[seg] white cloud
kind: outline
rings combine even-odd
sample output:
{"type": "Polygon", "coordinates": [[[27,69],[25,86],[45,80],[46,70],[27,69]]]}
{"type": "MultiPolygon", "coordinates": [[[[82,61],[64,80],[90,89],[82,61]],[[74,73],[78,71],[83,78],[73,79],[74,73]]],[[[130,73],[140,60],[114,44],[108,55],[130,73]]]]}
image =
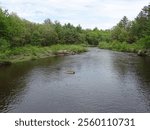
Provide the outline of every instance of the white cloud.
{"type": "Polygon", "coordinates": [[[19,16],[34,22],[43,22],[45,18],[49,18],[53,20],[57,20],[61,22],[62,23],[69,22],[75,25],[81,24],[84,28],[93,28],[96,26],[103,29],[110,28],[116,24],[122,17],[126,15],[129,19],[133,20],[144,6],[148,4],[149,4],[149,0],[42,0],[11,0],[7,1],[5,0],[1,0],[0,4],[3,8],[8,9],[11,13],[11,11],[16,12],[19,16]]]}

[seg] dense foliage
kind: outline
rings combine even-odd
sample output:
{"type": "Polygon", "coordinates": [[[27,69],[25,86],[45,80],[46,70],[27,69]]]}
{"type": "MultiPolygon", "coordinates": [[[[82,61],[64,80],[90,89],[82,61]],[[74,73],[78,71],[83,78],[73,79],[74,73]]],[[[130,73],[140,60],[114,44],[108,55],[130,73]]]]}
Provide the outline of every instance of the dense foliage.
{"type": "Polygon", "coordinates": [[[39,46],[48,46],[56,44],[75,44],[75,45],[79,44],[92,45],[96,46],[103,43],[103,47],[104,47],[104,43],[110,43],[111,47],[113,45],[112,43],[118,44],[120,47],[120,43],[123,43],[123,47],[126,44],[142,44],[142,47],[144,47],[149,50],[150,46],[150,5],[146,6],[145,6],[134,21],[130,21],[125,15],[123,18],[118,24],[111,29],[109,30],[99,30],[98,28],[92,29],[84,29],[79,25],[76,27],[69,23],[64,25],[62,25],[57,21],[53,22],[49,19],[44,20],[43,24],[33,23],[31,22],[26,20],[19,17],[14,13],[8,13],[8,11],[0,8],[0,51],[2,51],[8,48],[20,47],[28,45],[39,46]]]}
{"type": "Polygon", "coordinates": [[[80,43],[85,44],[89,43],[90,44],[98,44],[99,36],[99,31],[97,34],[97,31],[83,30],[80,25],[76,27],[75,27],[69,23],[64,25],[62,25],[57,21],[53,22],[52,23],[50,19],[46,19],[43,24],[38,24],[30,22],[24,19],[19,18],[15,13],[13,13],[9,14],[7,10],[3,11],[4,10],[0,9],[0,48],[3,49],[6,47],[11,46],[9,47],[23,46],[27,44],[36,45],[47,46],[55,44],[78,44],[80,43]]]}
{"type": "Polygon", "coordinates": [[[105,44],[105,42],[101,42],[99,46],[102,48],[111,48],[117,50],[121,50],[126,51],[125,47],[129,49],[126,49],[132,52],[136,51],[139,49],[149,49],[150,47],[150,5],[147,6],[145,6],[135,19],[136,20],[130,21],[125,15],[123,18],[118,24],[111,29],[110,33],[110,38],[109,44],[105,44]],[[120,49],[117,49],[116,46],[116,45],[119,46],[120,49]],[[135,44],[137,45],[134,45],[135,44]],[[134,51],[131,51],[132,50],[134,51]]]}

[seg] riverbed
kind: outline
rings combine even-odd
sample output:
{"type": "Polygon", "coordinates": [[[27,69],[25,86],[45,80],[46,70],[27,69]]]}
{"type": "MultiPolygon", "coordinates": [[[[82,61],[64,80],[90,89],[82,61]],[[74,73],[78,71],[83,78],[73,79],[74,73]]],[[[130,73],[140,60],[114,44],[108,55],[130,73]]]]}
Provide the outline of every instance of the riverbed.
{"type": "Polygon", "coordinates": [[[59,113],[66,113],[70,112],[74,113],[79,112],[81,113],[86,112],[101,113],[105,112],[118,113],[124,113],[129,112],[133,113],[140,112],[150,112],[150,57],[140,57],[135,54],[129,53],[116,52],[108,50],[104,50],[96,48],[89,48],[88,52],[76,55],[53,57],[31,61],[24,62],[12,64],[11,66],[3,67],[0,68],[0,112],[20,113],[24,112],[29,113],[35,113],[33,112],[42,113],[52,112],[59,113]],[[72,74],[65,73],[69,71],[76,72],[72,74]]]}

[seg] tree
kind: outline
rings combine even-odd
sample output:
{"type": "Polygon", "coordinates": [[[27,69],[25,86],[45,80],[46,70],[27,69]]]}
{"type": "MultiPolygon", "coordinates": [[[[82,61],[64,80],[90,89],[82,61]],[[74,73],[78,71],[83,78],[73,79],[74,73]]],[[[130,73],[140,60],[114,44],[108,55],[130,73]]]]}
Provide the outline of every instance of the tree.
{"type": "Polygon", "coordinates": [[[131,23],[125,15],[122,20],[115,26],[112,28],[111,35],[112,40],[117,40],[121,42],[125,42],[123,41],[128,42],[129,40],[129,31],[131,27],[131,23]]]}
{"type": "Polygon", "coordinates": [[[94,46],[98,45],[101,38],[101,34],[100,36],[97,30],[94,31],[90,30],[86,30],[86,40],[89,45],[93,45],[94,46]]]}
{"type": "Polygon", "coordinates": [[[125,29],[129,28],[130,24],[130,22],[126,16],[124,16],[120,22],[119,21],[118,26],[125,29]]]}
{"type": "Polygon", "coordinates": [[[147,6],[146,5],[138,15],[136,19],[133,21],[132,26],[130,30],[130,32],[132,36],[132,37],[136,38],[135,42],[136,41],[148,35],[150,35],[150,5],[147,6]]]}
{"type": "Polygon", "coordinates": [[[8,25],[8,20],[7,19],[8,15],[8,11],[7,10],[3,11],[4,10],[0,9],[0,37],[6,38],[8,25]]]}
{"type": "Polygon", "coordinates": [[[52,25],[54,23],[48,18],[44,20],[44,24],[47,24],[52,25]]]}

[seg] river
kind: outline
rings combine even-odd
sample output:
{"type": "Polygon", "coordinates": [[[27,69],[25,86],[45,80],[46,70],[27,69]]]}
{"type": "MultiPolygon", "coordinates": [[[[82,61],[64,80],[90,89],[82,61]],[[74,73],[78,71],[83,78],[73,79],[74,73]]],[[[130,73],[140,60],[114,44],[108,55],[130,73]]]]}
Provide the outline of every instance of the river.
{"type": "Polygon", "coordinates": [[[74,113],[78,112],[109,113],[107,112],[115,113],[130,112],[128,113],[145,112],[150,112],[150,57],[139,57],[135,54],[128,53],[116,52],[108,50],[103,50],[95,48],[90,48],[88,52],[77,55],[54,57],[19,63],[13,64],[7,67],[0,67],[0,112],[3,113],[7,112],[12,113],[20,113],[24,112],[29,113],[43,113],[47,112],[54,113],[52,112],[59,113],[69,112],[74,113]],[[69,70],[75,71],[75,74],[69,74],[65,73],[69,70]]]}

